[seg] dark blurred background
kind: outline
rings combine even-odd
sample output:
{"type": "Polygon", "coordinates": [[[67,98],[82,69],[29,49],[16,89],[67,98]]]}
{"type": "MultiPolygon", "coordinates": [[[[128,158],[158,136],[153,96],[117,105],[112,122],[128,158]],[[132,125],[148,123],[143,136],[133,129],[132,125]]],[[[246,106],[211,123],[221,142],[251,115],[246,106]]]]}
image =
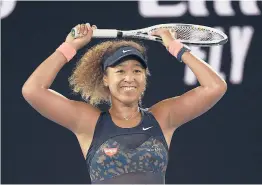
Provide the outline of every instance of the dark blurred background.
{"type": "MultiPolygon", "coordinates": [[[[261,55],[262,30],[261,1],[253,1],[174,1],[165,2],[161,1],[103,2],[23,2],[9,1],[1,2],[1,27],[2,113],[2,166],[2,183],[90,183],[83,156],[76,138],[71,132],[43,117],[27,104],[21,93],[22,85],[37,66],[53,52],[64,40],[71,28],[80,23],[87,23],[95,24],[100,28],[107,28],[127,30],[141,28],[164,23],[186,23],[199,24],[218,28],[222,30],[228,35],[229,39],[227,44],[210,48],[202,48],[192,47],[194,53],[207,62],[224,77],[228,84],[228,90],[224,97],[208,112],[202,116],[180,127],[174,134],[170,151],[170,161],[166,177],[166,183],[262,183],[262,139],[261,135],[262,125],[261,70],[262,66],[261,55]]],[[[152,75],[149,80],[149,86],[143,101],[144,107],[148,107],[161,100],[170,97],[179,95],[197,86],[195,77],[189,69],[182,63],[177,62],[160,44],[149,41],[143,41],[148,49],[149,65],[152,75]]],[[[68,85],[68,78],[74,67],[75,63],[88,48],[104,40],[94,39],[91,43],[78,53],[74,59],[61,70],[51,88],[72,99],[81,100],[80,96],[74,95],[68,85]]],[[[107,108],[102,104],[101,109],[107,108]]]]}

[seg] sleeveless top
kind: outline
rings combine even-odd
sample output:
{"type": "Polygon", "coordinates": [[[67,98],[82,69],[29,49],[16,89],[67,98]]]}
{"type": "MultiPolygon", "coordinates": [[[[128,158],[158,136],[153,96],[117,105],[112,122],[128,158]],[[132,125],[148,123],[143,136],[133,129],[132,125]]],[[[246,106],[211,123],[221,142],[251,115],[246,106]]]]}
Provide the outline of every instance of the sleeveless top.
{"type": "Polygon", "coordinates": [[[136,126],[131,128],[122,128],[117,126],[113,121],[109,112],[107,111],[100,114],[94,133],[93,139],[87,154],[86,161],[92,184],[165,184],[165,177],[168,161],[168,146],[158,122],[148,110],[140,108],[140,112],[142,116],[140,123],[136,126]]]}

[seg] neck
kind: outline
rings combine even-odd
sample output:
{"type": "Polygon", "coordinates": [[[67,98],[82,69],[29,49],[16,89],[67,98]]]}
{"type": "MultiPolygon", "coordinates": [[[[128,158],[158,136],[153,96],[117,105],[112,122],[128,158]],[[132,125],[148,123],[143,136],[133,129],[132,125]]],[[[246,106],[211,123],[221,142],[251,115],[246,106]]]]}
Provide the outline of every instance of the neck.
{"type": "Polygon", "coordinates": [[[138,112],[139,112],[139,109],[138,102],[132,103],[134,104],[127,105],[120,102],[112,102],[112,105],[110,109],[109,110],[110,113],[116,116],[117,116],[117,118],[125,120],[128,120],[136,117],[138,112]],[[128,119],[125,119],[126,118],[128,119]]]}

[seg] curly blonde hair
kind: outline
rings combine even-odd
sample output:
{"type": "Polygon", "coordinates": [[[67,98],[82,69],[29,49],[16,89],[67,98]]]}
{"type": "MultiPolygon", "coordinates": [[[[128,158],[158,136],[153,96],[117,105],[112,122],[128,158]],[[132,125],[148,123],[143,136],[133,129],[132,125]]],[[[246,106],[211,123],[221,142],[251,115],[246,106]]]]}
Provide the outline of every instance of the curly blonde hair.
{"type": "MultiPolygon", "coordinates": [[[[69,83],[72,88],[73,92],[80,93],[82,98],[90,103],[90,104],[95,106],[101,103],[110,103],[110,92],[108,87],[104,86],[103,77],[105,74],[102,68],[102,63],[103,57],[111,54],[119,48],[125,46],[129,46],[133,47],[137,49],[146,57],[146,49],[144,45],[140,43],[134,41],[122,40],[112,40],[110,41],[106,41],[96,45],[89,49],[81,58],[77,63],[75,68],[72,74],[69,78],[69,83]]],[[[146,70],[146,76],[150,75],[148,68],[146,70]]]]}

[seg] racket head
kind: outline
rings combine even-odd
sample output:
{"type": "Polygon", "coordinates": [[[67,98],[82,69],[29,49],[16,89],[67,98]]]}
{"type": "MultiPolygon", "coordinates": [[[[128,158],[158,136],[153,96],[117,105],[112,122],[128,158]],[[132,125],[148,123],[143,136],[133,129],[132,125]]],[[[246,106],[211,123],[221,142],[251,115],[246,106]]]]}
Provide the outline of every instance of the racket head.
{"type": "Polygon", "coordinates": [[[193,24],[174,23],[170,23],[168,24],[160,24],[141,29],[126,31],[127,32],[123,34],[127,36],[132,36],[139,39],[144,39],[162,42],[162,39],[159,37],[151,36],[150,34],[157,29],[163,28],[172,30],[171,29],[175,30],[176,34],[176,39],[180,40],[182,43],[187,44],[201,46],[206,47],[216,45],[222,45],[226,43],[227,43],[228,39],[227,35],[221,31],[217,29],[206,26],[193,24]]]}

